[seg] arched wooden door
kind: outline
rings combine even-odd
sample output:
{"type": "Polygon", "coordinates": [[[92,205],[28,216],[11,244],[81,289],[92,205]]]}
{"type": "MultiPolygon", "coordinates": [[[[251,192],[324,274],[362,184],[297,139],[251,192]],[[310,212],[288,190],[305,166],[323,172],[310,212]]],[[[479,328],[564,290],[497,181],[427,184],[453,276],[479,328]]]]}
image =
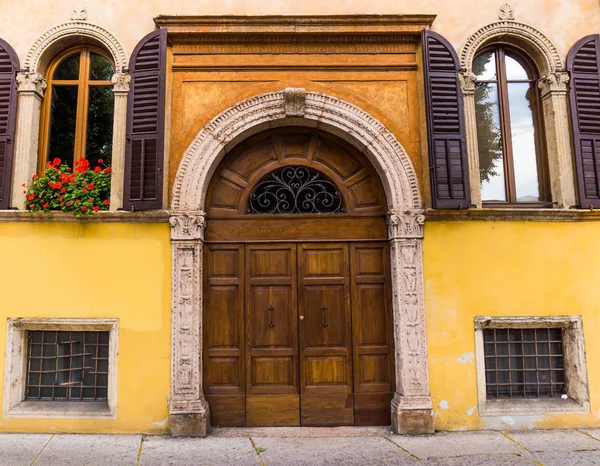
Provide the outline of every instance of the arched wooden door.
{"type": "Polygon", "coordinates": [[[390,421],[390,402],[395,389],[389,256],[385,218],[385,194],[377,174],[362,153],[340,139],[318,131],[301,128],[282,128],[257,134],[237,146],[221,163],[208,188],[204,264],[203,371],[205,395],[210,405],[212,426],[287,426],[388,425],[390,421]]]}

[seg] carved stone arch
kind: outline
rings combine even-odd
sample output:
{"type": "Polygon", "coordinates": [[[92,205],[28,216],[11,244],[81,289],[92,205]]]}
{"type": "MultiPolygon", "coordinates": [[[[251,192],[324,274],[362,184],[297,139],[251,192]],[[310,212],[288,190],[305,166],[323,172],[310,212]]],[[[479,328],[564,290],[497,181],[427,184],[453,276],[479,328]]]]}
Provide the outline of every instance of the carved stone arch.
{"type": "Polygon", "coordinates": [[[474,58],[481,47],[492,42],[498,42],[510,44],[523,50],[532,58],[538,68],[539,73],[543,75],[564,70],[564,63],[558,51],[551,40],[542,32],[530,25],[509,20],[491,23],[480,28],[467,39],[462,47],[460,54],[461,68],[471,71],[474,58]]]}
{"type": "Polygon", "coordinates": [[[390,407],[393,428],[396,432],[410,434],[433,433],[434,429],[428,371],[423,279],[422,241],[425,218],[416,174],[408,156],[395,136],[379,121],[356,106],[331,96],[299,89],[288,89],[252,97],[242,101],[217,116],[200,131],[186,152],[179,166],[173,189],[172,214],[170,219],[173,261],[172,280],[172,378],[170,416],[171,434],[176,435],[206,436],[210,429],[210,411],[203,392],[202,367],[202,279],[204,230],[206,226],[205,201],[212,178],[225,154],[240,142],[255,134],[271,128],[290,126],[311,127],[338,136],[365,154],[379,175],[385,191],[388,207],[387,217],[391,272],[396,391],[390,407]]]}
{"type": "Polygon", "coordinates": [[[63,44],[69,44],[73,40],[79,40],[83,37],[102,46],[110,53],[114,61],[115,69],[115,73],[121,73],[128,67],[128,59],[124,48],[116,36],[106,29],[101,26],[84,21],[71,21],[54,26],[46,31],[36,40],[27,53],[24,63],[24,69],[30,73],[43,73],[44,69],[55,54],[58,48],[63,46],[63,44]]]}
{"type": "Polygon", "coordinates": [[[378,172],[385,188],[389,208],[395,210],[418,209],[423,207],[416,174],[409,157],[397,139],[383,124],[361,109],[345,101],[321,93],[305,92],[301,116],[298,111],[291,112],[285,101],[291,98],[284,90],[249,98],[224,111],[205,126],[195,138],[182,159],[174,182],[172,206],[173,211],[203,211],[209,181],[225,153],[238,142],[252,134],[275,126],[290,125],[316,127],[336,135],[346,140],[365,153],[378,172]]]}
{"type": "Polygon", "coordinates": [[[512,20],[508,18],[491,23],[480,28],[467,38],[462,47],[459,55],[461,67],[460,77],[464,98],[470,182],[472,202],[480,208],[482,204],[480,184],[479,163],[475,106],[475,85],[476,77],[472,70],[473,61],[478,51],[484,46],[494,43],[508,44],[523,51],[534,61],[539,73],[538,85],[541,94],[547,159],[552,200],[557,207],[565,208],[575,204],[575,196],[570,128],[567,123],[569,119],[567,97],[569,76],[565,69],[565,63],[556,47],[547,35],[531,25],[512,20]]]}

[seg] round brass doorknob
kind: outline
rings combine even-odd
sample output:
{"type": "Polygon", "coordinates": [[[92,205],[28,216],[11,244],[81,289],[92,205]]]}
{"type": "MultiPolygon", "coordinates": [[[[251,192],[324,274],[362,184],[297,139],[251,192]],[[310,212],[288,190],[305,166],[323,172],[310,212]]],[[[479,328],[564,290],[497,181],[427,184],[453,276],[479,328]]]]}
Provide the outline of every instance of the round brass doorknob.
{"type": "Polygon", "coordinates": [[[302,315],[300,315],[299,319],[302,320],[304,320],[304,316],[302,315]]]}

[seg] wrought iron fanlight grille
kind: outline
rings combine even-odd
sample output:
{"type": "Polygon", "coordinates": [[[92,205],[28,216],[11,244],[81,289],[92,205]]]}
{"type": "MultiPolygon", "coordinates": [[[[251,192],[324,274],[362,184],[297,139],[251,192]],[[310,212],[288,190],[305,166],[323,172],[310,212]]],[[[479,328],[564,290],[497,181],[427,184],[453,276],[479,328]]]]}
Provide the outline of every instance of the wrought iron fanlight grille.
{"type": "Polygon", "coordinates": [[[341,194],[332,181],[316,170],[302,166],[289,166],[274,171],[256,185],[249,199],[246,214],[304,214],[341,213],[346,212],[341,194]]]}

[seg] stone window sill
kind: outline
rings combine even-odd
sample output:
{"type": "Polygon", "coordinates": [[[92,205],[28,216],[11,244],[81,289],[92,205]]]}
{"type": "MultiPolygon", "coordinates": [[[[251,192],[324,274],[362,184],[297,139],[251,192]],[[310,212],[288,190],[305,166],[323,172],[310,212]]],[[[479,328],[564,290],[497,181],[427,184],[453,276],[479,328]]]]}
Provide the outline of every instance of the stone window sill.
{"type": "Polygon", "coordinates": [[[537,208],[484,208],[486,207],[461,210],[437,209],[426,209],[426,221],[526,221],[549,222],[568,222],[591,221],[600,221],[600,210],[579,209],[537,208]]]}
{"type": "Polygon", "coordinates": [[[512,399],[492,400],[488,400],[479,407],[479,416],[506,416],[523,415],[546,414],[585,414],[590,412],[589,403],[581,402],[571,399],[551,398],[553,399],[516,399],[512,399]]]}
{"type": "Polygon", "coordinates": [[[170,212],[167,210],[157,210],[140,212],[118,211],[102,211],[89,216],[77,218],[72,213],[58,212],[53,212],[46,214],[39,212],[33,213],[23,210],[0,210],[0,222],[66,222],[89,223],[168,223],[170,212]]]}
{"type": "Polygon", "coordinates": [[[86,402],[52,401],[28,401],[27,400],[19,403],[7,412],[5,412],[5,417],[16,418],[74,418],[97,419],[115,418],[117,414],[112,412],[107,402],[86,402]]]}

